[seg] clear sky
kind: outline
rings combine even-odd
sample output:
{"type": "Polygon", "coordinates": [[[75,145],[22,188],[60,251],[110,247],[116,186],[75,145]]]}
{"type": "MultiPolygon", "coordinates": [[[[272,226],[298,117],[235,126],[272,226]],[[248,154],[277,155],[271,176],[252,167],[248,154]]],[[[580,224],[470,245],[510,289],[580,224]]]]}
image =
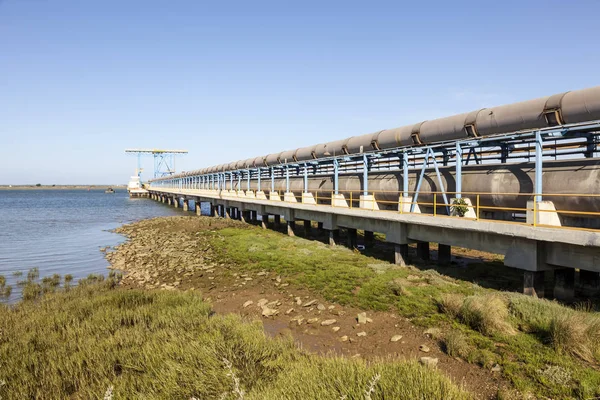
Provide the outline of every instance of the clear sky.
{"type": "MultiPolygon", "coordinates": [[[[421,1],[285,1],[25,0],[0,0],[0,184],[38,183],[47,184],[125,184],[136,167],[136,158],[123,152],[126,147],[184,148],[191,152],[178,160],[178,169],[194,169],[323,142],[471,110],[600,84],[599,1],[503,1],[499,2],[421,1]]],[[[151,157],[144,159],[145,177],[152,175],[151,157]]]]}

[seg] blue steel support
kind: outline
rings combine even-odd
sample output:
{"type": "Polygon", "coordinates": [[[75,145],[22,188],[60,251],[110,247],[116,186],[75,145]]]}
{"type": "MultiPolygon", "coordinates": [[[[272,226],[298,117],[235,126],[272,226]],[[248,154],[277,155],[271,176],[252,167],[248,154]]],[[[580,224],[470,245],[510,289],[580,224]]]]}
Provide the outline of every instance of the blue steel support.
{"type": "Polygon", "coordinates": [[[536,152],[535,159],[535,191],[536,195],[534,200],[537,202],[542,202],[542,193],[543,189],[542,184],[543,160],[542,161],[543,145],[542,137],[540,131],[536,131],[535,142],[535,148],[536,152]]]}
{"type": "Polygon", "coordinates": [[[274,167],[271,167],[270,171],[271,177],[271,192],[274,192],[275,190],[274,173],[274,167]]]}
{"type": "Polygon", "coordinates": [[[258,173],[258,178],[257,187],[257,191],[261,191],[261,168],[259,168],[257,169],[258,173]]]}
{"type": "Polygon", "coordinates": [[[250,191],[251,189],[251,172],[249,168],[247,171],[246,169],[247,177],[247,191],[250,191]]]}
{"type": "Polygon", "coordinates": [[[368,195],[368,179],[369,161],[367,155],[363,155],[363,185],[364,183],[363,191],[363,195],[366,196],[368,195]]]}
{"type": "Polygon", "coordinates": [[[408,154],[406,150],[405,152],[404,150],[402,159],[403,169],[403,197],[405,198],[409,197],[408,188],[408,154]]]}
{"type": "Polygon", "coordinates": [[[426,168],[428,164],[429,158],[430,156],[432,160],[438,180],[438,183],[440,187],[444,201],[445,207],[448,214],[450,214],[449,209],[448,202],[444,186],[441,177],[436,159],[432,149],[429,147],[427,147],[426,154],[421,171],[417,185],[415,196],[411,205],[411,212],[414,212],[415,205],[417,202],[420,189],[426,168]]]}
{"type": "Polygon", "coordinates": [[[456,184],[456,190],[455,188],[456,193],[455,197],[459,200],[462,196],[462,163],[463,151],[461,146],[458,141],[456,144],[456,174],[455,178],[456,184]]]}
{"type": "Polygon", "coordinates": [[[304,165],[304,193],[308,193],[308,168],[306,162],[304,165]]]}
{"type": "Polygon", "coordinates": [[[287,165],[285,166],[286,172],[286,193],[289,193],[290,189],[289,178],[289,166],[287,165]]]}
{"type": "Polygon", "coordinates": [[[333,159],[334,173],[334,193],[336,196],[339,192],[339,184],[338,180],[339,170],[339,165],[337,159],[333,159]]]}

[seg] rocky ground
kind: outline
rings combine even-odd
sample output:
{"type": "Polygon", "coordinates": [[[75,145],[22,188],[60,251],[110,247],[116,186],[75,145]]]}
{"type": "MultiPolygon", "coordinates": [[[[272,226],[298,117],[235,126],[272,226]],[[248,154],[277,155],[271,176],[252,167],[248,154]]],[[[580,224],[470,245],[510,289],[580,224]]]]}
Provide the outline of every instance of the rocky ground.
{"type": "MultiPolygon", "coordinates": [[[[438,345],[439,329],[425,329],[391,311],[367,311],[330,302],[271,270],[249,271],[241,269],[216,254],[214,240],[207,240],[207,234],[214,239],[221,228],[256,229],[235,221],[201,217],[170,217],[143,221],[120,228],[116,230],[130,239],[105,255],[113,268],[124,272],[122,286],[152,290],[199,290],[212,304],[216,313],[237,313],[252,319],[261,319],[266,332],[271,335],[291,335],[301,347],[308,351],[326,354],[331,352],[351,357],[370,359],[377,357],[415,358],[446,373],[456,382],[462,384],[479,399],[496,398],[499,389],[507,385],[495,368],[486,369],[446,355],[438,345]]],[[[414,274],[406,277],[407,282],[421,280],[421,271],[415,269],[414,274]]]]}

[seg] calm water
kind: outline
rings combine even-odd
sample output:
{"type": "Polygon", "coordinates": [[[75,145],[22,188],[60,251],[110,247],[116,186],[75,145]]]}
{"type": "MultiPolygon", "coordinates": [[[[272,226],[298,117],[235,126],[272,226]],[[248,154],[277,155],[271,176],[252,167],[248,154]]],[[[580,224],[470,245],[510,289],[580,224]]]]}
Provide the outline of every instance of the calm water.
{"type": "Polygon", "coordinates": [[[0,275],[4,275],[13,289],[12,300],[20,297],[20,288],[16,285],[17,281],[26,279],[27,271],[35,267],[39,268],[41,277],[57,273],[61,275],[72,274],[76,280],[92,273],[98,273],[106,275],[108,263],[99,249],[106,246],[113,246],[124,241],[123,237],[109,231],[125,223],[158,216],[181,215],[181,211],[148,199],[130,199],[125,190],[119,190],[114,194],[105,194],[104,191],[69,190],[15,190],[13,191],[0,191],[0,275]],[[23,271],[23,276],[19,277],[12,274],[16,271],[23,271]]]}

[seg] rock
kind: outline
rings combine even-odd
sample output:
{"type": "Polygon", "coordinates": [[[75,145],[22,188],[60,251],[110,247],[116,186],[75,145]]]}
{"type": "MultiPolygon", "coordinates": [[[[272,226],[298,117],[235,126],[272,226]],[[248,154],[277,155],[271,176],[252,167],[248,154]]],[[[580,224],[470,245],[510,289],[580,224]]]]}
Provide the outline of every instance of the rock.
{"type": "Polygon", "coordinates": [[[312,319],[308,319],[307,322],[308,324],[312,324],[318,322],[319,318],[310,318],[312,319]]]}
{"type": "Polygon", "coordinates": [[[368,334],[367,333],[363,331],[364,332],[361,332],[357,333],[357,336],[360,337],[364,337],[368,334]]]}
{"type": "Polygon", "coordinates": [[[394,335],[390,340],[390,342],[397,342],[401,340],[403,336],[401,335],[394,335]]]}
{"type": "Polygon", "coordinates": [[[321,322],[322,327],[323,326],[327,326],[335,324],[337,321],[334,319],[327,319],[329,320],[325,320],[321,322]]]}
{"type": "Polygon", "coordinates": [[[343,336],[339,339],[343,342],[349,341],[347,340],[349,339],[348,336],[345,335],[343,336]]]}
{"type": "Polygon", "coordinates": [[[309,307],[314,304],[317,303],[317,300],[312,300],[303,304],[303,307],[309,307]]]}
{"type": "Polygon", "coordinates": [[[278,310],[269,308],[267,307],[263,307],[262,311],[262,315],[265,317],[270,317],[278,314],[278,310]]]}
{"type": "Polygon", "coordinates": [[[419,348],[419,350],[426,353],[430,352],[430,348],[426,345],[420,345],[419,348]]]}
{"type": "Polygon", "coordinates": [[[502,371],[502,367],[498,364],[497,363],[491,368],[491,372],[500,372],[502,371]]]}
{"type": "Polygon", "coordinates": [[[333,332],[338,332],[341,328],[338,326],[332,328],[333,332]]]}
{"type": "Polygon", "coordinates": [[[297,305],[301,305],[302,303],[302,299],[300,297],[296,297],[295,300],[297,305]]]}
{"type": "Polygon", "coordinates": [[[421,364],[431,368],[435,368],[437,365],[439,360],[437,359],[439,358],[427,357],[421,357],[419,361],[420,361],[421,364]]]}
{"type": "Polygon", "coordinates": [[[357,315],[357,320],[359,324],[366,324],[367,322],[366,312],[362,312],[357,315]]]}
{"type": "Polygon", "coordinates": [[[303,323],[304,319],[305,318],[300,318],[298,319],[297,320],[297,324],[300,325],[303,323]]]}
{"type": "Polygon", "coordinates": [[[288,309],[285,313],[287,315],[288,315],[293,312],[294,312],[294,308],[292,308],[288,309]]]}
{"type": "Polygon", "coordinates": [[[276,279],[277,284],[278,283],[281,283],[281,278],[279,275],[276,279]]]}
{"type": "Polygon", "coordinates": [[[267,272],[263,271],[262,271],[258,273],[257,272],[257,276],[263,276],[267,275],[267,272]]]}
{"type": "Polygon", "coordinates": [[[367,323],[371,323],[374,321],[372,319],[367,317],[366,319],[367,323]]]}
{"type": "Polygon", "coordinates": [[[326,309],[324,305],[322,304],[318,304],[317,307],[318,310],[322,311],[326,309]]]}
{"type": "Polygon", "coordinates": [[[250,277],[247,277],[243,279],[246,281],[251,281],[254,279],[250,277]]]}
{"type": "Polygon", "coordinates": [[[328,308],[328,310],[332,310],[336,307],[334,305],[330,305],[328,308]]]}
{"type": "Polygon", "coordinates": [[[247,301],[243,304],[244,309],[245,308],[253,304],[254,302],[251,300],[249,300],[247,301]]]}
{"type": "Polygon", "coordinates": [[[426,330],[423,333],[431,338],[436,338],[440,336],[441,332],[442,331],[438,328],[430,328],[426,330]]]}
{"type": "Polygon", "coordinates": [[[263,298],[264,299],[260,299],[257,303],[258,306],[261,307],[265,305],[269,302],[268,300],[263,298]]]}

